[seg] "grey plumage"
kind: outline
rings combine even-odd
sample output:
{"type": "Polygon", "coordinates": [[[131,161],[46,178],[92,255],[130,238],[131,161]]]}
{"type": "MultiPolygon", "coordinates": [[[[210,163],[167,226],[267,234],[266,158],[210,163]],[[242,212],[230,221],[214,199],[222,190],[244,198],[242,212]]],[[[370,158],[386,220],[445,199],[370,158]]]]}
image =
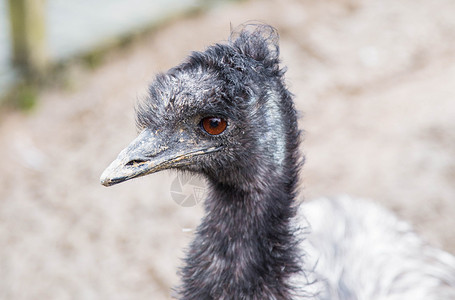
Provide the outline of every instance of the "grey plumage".
{"type": "Polygon", "coordinates": [[[197,230],[181,272],[183,285],[178,289],[181,299],[417,299],[425,294],[425,299],[451,299],[454,294],[455,260],[451,255],[425,245],[406,225],[375,205],[342,197],[337,200],[320,200],[299,206],[295,199],[298,176],[303,157],[299,152],[300,133],[292,97],[284,82],[284,70],[279,67],[278,34],[269,25],[247,26],[233,35],[228,43],[211,46],[205,52],[195,52],[182,64],[157,77],[150,87],[148,99],[137,106],[137,124],[141,133],[103,173],[101,181],[106,186],[162,170],[172,168],[200,174],[207,178],[210,192],[205,202],[205,216],[197,230]]]}

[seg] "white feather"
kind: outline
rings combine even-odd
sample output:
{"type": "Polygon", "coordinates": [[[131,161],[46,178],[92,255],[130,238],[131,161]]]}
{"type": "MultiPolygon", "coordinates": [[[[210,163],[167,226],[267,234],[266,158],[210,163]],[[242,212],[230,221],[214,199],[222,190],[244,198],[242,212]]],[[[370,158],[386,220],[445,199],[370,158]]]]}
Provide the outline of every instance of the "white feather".
{"type": "Polygon", "coordinates": [[[455,258],[446,252],[433,248],[421,240],[413,231],[409,224],[396,218],[393,214],[373,203],[358,199],[353,199],[347,196],[331,199],[323,198],[304,203],[299,210],[300,221],[310,226],[300,247],[303,252],[306,272],[310,278],[295,278],[303,285],[315,279],[316,283],[309,286],[315,298],[337,300],[431,300],[455,299],[455,258]]]}

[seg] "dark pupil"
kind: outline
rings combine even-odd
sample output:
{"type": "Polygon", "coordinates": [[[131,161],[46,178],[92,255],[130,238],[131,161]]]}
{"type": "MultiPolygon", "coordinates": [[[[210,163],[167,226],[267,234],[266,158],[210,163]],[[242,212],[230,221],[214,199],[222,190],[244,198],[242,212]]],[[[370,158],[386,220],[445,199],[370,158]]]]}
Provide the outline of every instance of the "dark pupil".
{"type": "Polygon", "coordinates": [[[211,128],[215,128],[219,126],[220,122],[220,119],[218,118],[212,118],[211,117],[210,122],[209,124],[211,128]]]}

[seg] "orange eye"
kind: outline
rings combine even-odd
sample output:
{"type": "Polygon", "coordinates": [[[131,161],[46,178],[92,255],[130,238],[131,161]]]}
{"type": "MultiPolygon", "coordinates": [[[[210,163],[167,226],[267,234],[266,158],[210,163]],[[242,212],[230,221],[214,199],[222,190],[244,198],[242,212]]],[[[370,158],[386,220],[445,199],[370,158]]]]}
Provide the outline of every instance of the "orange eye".
{"type": "Polygon", "coordinates": [[[227,126],[227,122],[223,119],[218,117],[207,117],[203,119],[202,118],[201,124],[203,128],[208,134],[213,135],[217,135],[221,134],[225,130],[227,126]]]}

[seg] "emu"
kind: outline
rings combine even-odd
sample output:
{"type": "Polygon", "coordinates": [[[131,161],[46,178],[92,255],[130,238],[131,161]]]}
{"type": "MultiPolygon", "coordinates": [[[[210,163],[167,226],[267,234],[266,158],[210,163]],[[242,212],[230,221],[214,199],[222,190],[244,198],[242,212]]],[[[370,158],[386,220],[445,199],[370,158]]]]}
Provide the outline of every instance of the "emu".
{"type": "Polygon", "coordinates": [[[371,203],[343,196],[333,199],[320,199],[299,205],[296,200],[298,177],[304,157],[299,153],[300,135],[293,99],[284,82],[285,70],[279,66],[278,34],[274,28],[266,25],[249,25],[232,35],[227,43],[210,46],[203,52],[193,52],[186,61],[164,74],[159,74],[150,86],[147,99],[139,103],[136,110],[139,135],[101,175],[101,184],[109,186],[137,177],[168,169],[176,169],[205,176],[210,191],[204,203],[205,215],[197,229],[181,271],[181,286],[177,289],[180,299],[359,299],[439,299],[455,299],[455,258],[446,252],[428,246],[412,230],[408,224],[395,218],[391,213],[371,203]]]}

